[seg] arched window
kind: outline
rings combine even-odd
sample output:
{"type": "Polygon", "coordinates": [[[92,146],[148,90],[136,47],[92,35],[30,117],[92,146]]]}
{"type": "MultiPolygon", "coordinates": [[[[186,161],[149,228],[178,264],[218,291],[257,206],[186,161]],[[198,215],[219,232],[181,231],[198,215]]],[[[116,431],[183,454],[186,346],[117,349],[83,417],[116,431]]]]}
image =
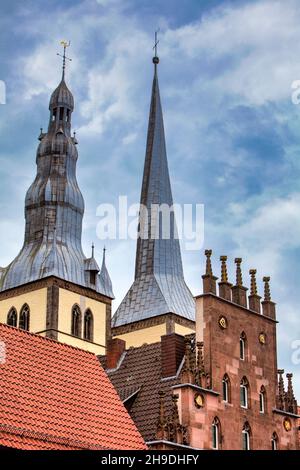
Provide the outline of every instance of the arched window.
{"type": "Polygon", "coordinates": [[[278,450],[278,437],[276,432],[274,432],[271,439],[271,449],[274,450],[278,450]]]}
{"type": "Polygon", "coordinates": [[[222,381],[222,389],[223,401],[228,402],[230,402],[230,380],[227,374],[225,374],[222,381]]]}
{"type": "Polygon", "coordinates": [[[248,422],[247,421],[244,425],[242,432],[242,449],[245,450],[250,450],[250,443],[251,429],[248,422]]]}
{"type": "Polygon", "coordinates": [[[219,418],[215,417],[212,423],[212,449],[218,450],[220,448],[221,438],[221,430],[219,418]]]}
{"type": "Polygon", "coordinates": [[[88,309],[85,313],[84,318],[84,339],[91,341],[93,341],[93,316],[91,310],[88,309]]]}
{"type": "Polygon", "coordinates": [[[29,331],[30,321],[30,310],[28,305],[26,304],[22,307],[19,319],[19,328],[24,330],[29,331]]]}
{"type": "Polygon", "coordinates": [[[81,312],[79,306],[75,305],[72,309],[72,317],[71,334],[74,336],[81,337],[81,312]]]}
{"type": "Polygon", "coordinates": [[[7,316],[7,324],[14,327],[17,327],[17,312],[15,308],[11,308],[7,316]]]}
{"type": "Polygon", "coordinates": [[[242,408],[248,408],[249,406],[249,383],[246,377],[243,377],[240,383],[240,404],[242,408]]]}
{"type": "Polygon", "coordinates": [[[242,332],[240,336],[240,360],[245,360],[246,356],[246,336],[244,332],[242,332]]]}
{"type": "Polygon", "coordinates": [[[265,413],[266,401],[266,393],[265,388],[263,385],[260,390],[259,397],[259,401],[260,413],[263,414],[265,413]]]}

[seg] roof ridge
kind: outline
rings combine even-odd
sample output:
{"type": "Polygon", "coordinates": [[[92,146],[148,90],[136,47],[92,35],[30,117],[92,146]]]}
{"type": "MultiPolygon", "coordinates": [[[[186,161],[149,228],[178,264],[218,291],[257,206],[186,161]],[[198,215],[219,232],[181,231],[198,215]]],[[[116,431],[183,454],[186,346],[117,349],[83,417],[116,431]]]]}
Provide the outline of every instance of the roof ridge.
{"type": "Polygon", "coordinates": [[[39,334],[24,330],[20,329],[20,328],[8,325],[0,322],[0,329],[3,327],[9,330],[14,330],[20,333],[21,334],[32,336],[38,338],[42,341],[44,340],[50,342],[54,343],[60,347],[66,348],[70,348],[76,350],[78,350],[82,352],[96,357],[97,356],[93,353],[89,351],[83,349],[76,346],[73,346],[66,343],[63,343],[57,340],[50,338],[42,336],[39,334]]]}

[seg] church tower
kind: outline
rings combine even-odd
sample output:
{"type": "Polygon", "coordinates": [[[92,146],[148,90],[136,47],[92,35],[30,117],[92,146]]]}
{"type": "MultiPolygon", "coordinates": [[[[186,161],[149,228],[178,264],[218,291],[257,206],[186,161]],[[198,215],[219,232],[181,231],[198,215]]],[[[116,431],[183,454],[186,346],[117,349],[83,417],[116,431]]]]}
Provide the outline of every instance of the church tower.
{"type": "Polygon", "coordinates": [[[25,202],[25,234],[23,247],[18,255],[7,268],[1,269],[0,288],[0,321],[100,354],[104,352],[110,333],[111,302],[113,298],[112,286],[106,267],[104,253],[101,271],[94,256],[94,246],[90,258],[86,258],[83,252],[81,242],[84,201],[76,179],[76,165],[78,157],[76,134],[71,135],[72,114],[74,109],[74,99],[65,82],[66,49],[69,44],[62,42],[64,49],[62,75],[61,81],[51,96],[49,107],[50,114],[48,131],[40,133],[36,159],[37,169],[36,177],[27,192],[25,202]]]}
{"type": "Polygon", "coordinates": [[[151,207],[166,207],[172,210],[173,202],[167,159],[162,109],[160,97],[157,69],[159,59],[156,53],[153,59],[154,69],[145,161],[140,202],[139,229],[140,235],[137,241],[135,273],[134,282],[112,318],[113,335],[126,341],[126,346],[139,346],[145,343],[160,341],[161,336],[170,333],[188,334],[194,331],[195,305],[193,297],[185,282],[183,272],[179,241],[177,235],[176,223],[173,210],[170,211],[169,228],[169,237],[163,237],[162,213],[151,211],[151,207]]]}

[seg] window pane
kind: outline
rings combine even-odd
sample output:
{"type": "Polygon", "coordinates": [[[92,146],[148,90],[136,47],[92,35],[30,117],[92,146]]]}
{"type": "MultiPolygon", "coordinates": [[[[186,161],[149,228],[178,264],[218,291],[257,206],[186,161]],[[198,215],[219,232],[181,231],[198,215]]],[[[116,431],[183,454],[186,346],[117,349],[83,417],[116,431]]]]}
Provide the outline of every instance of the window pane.
{"type": "Polygon", "coordinates": [[[249,450],[250,446],[249,445],[249,433],[247,431],[243,431],[242,434],[242,442],[243,442],[242,446],[243,450],[249,450]]]}
{"type": "Polygon", "coordinates": [[[216,424],[213,424],[212,427],[212,445],[213,449],[217,449],[218,447],[218,428],[216,424]]]}
{"type": "Polygon", "coordinates": [[[263,413],[264,413],[264,394],[261,392],[259,396],[260,396],[260,412],[263,413]]]}
{"type": "Polygon", "coordinates": [[[227,402],[228,400],[228,384],[226,380],[227,379],[223,379],[223,400],[227,402]]]}
{"type": "Polygon", "coordinates": [[[240,359],[243,360],[244,360],[245,352],[245,346],[244,341],[241,337],[240,339],[240,359]]]}

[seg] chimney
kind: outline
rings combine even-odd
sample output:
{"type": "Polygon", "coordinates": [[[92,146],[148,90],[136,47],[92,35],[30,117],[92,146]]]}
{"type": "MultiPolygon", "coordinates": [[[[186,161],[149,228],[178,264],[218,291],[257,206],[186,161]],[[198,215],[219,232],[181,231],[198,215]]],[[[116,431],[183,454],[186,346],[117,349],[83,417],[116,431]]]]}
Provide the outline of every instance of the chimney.
{"type": "Polygon", "coordinates": [[[107,369],[115,369],[117,366],[120,359],[126,348],[126,343],[123,339],[115,338],[113,339],[108,340],[107,345],[106,363],[107,369]]]}
{"type": "Polygon", "coordinates": [[[184,337],[175,333],[170,333],[172,334],[165,335],[161,337],[161,372],[162,377],[171,377],[176,375],[185,353],[185,342],[184,337]]]}

